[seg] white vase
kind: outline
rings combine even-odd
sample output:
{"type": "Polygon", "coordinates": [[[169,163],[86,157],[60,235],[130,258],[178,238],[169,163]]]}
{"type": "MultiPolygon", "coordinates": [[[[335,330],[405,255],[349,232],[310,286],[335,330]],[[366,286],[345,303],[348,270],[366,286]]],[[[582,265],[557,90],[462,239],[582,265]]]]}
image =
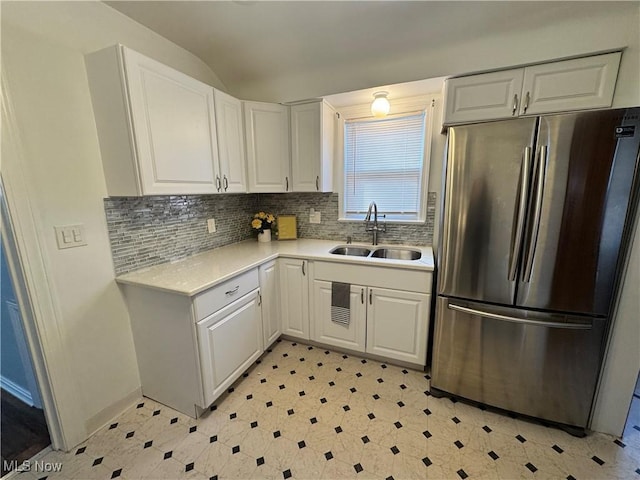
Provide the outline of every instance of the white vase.
{"type": "Polygon", "coordinates": [[[264,243],[266,242],[270,242],[271,240],[271,230],[266,228],[263,232],[258,234],[258,242],[264,243]]]}

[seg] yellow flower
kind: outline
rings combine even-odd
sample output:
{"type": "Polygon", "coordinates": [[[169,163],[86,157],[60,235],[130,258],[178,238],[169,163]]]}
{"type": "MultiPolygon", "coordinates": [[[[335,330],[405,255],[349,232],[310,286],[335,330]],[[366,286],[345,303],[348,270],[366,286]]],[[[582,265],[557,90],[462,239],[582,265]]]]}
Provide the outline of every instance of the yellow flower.
{"type": "Polygon", "coordinates": [[[272,223],[275,221],[275,218],[273,214],[267,214],[266,217],[267,222],[272,223]]]}
{"type": "Polygon", "coordinates": [[[268,215],[264,212],[259,212],[258,214],[258,218],[261,219],[265,219],[267,216],[268,215]]]}
{"type": "Polygon", "coordinates": [[[251,222],[251,226],[255,229],[260,229],[262,226],[262,221],[256,218],[251,222]]]}

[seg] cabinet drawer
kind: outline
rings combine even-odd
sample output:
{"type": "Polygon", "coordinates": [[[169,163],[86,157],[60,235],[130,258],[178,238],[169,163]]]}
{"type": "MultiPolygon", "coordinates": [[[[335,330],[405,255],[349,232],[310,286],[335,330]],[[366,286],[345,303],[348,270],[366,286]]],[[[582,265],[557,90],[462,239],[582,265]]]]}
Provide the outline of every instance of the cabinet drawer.
{"type": "Polygon", "coordinates": [[[196,296],[194,300],[194,306],[196,321],[202,320],[204,318],[243,296],[259,286],[259,280],[257,268],[236,276],[196,296]]]}

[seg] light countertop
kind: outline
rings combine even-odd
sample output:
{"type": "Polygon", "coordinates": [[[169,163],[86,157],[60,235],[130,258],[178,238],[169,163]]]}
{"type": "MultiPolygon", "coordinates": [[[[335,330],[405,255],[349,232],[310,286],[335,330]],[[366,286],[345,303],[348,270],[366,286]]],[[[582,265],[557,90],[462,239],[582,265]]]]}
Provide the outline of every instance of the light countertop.
{"type": "MultiPolygon", "coordinates": [[[[418,260],[397,260],[378,258],[366,258],[328,253],[332,248],[343,243],[331,240],[299,239],[287,241],[274,241],[267,243],[260,243],[255,240],[250,240],[214,249],[176,261],[145,268],[115,277],[118,283],[152,288],[189,296],[195,295],[219,283],[277,257],[299,258],[309,260],[316,260],[394,268],[430,271],[434,269],[433,252],[431,246],[388,245],[392,248],[409,248],[420,250],[423,256],[418,260]]],[[[369,244],[352,244],[365,246],[370,249],[385,247],[385,244],[373,247],[369,244]]]]}

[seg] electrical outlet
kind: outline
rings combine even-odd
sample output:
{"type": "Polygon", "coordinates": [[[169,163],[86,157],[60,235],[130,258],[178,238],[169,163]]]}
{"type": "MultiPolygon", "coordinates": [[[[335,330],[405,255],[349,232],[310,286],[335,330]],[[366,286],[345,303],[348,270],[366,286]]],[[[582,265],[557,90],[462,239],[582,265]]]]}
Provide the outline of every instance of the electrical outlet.
{"type": "Polygon", "coordinates": [[[321,212],[319,211],[315,211],[311,213],[310,212],[309,223],[314,224],[320,224],[321,222],[321,212]]]}
{"type": "Polygon", "coordinates": [[[216,226],[215,219],[208,219],[207,222],[208,233],[212,233],[216,232],[216,226]]]}

